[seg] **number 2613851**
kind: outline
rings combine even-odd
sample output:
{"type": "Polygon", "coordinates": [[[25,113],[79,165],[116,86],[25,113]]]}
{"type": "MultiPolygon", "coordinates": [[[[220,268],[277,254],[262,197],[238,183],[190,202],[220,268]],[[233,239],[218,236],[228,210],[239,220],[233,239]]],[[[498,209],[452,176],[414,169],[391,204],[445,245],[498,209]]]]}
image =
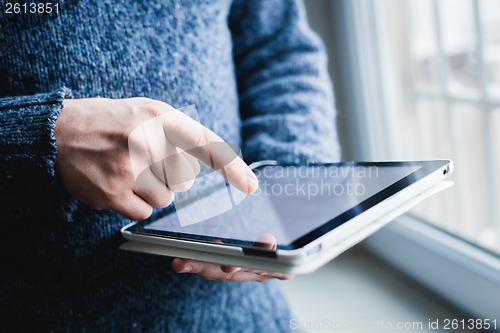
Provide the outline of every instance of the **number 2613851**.
{"type": "Polygon", "coordinates": [[[16,2],[7,2],[4,9],[4,13],[9,15],[26,14],[59,14],[60,7],[59,3],[34,3],[28,2],[24,3],[16,2]]]}

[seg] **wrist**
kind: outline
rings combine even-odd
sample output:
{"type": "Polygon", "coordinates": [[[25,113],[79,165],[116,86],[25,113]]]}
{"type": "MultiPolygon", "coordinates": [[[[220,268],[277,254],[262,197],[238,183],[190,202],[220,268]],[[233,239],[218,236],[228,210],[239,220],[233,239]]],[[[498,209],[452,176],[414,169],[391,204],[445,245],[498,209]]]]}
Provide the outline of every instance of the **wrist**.
{"type": "Polygon", "coordinates": [[[71,112],[70,111],[74,102],[73,100],[69,99],[64,99],[62,105],[62,107],[56,120],[54,131],[54,133],[56,141],[56,146],[61,148],[64,135],[63,134],[67,125],[69,116],[71,112]]]}

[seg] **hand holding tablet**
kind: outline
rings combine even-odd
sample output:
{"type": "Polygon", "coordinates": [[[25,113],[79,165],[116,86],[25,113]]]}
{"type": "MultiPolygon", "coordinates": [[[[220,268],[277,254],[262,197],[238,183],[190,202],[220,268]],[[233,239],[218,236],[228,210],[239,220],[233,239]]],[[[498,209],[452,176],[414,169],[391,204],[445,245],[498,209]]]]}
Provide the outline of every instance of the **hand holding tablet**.
{"type": "MultiPolygon", "coordinates": [[[[252,281],[265,282],[275,278],[282,280],[292,279],[293,275],[281,273],[264,271],[255,269],[223,265],[187,259],[175,258],[172,264],[173,269],[178,273],[192,273],[197,274],[206,279],[212,280],[237,282],[252,281]]],[[[254,242],[254,246],[275,251],[277,243],[275,237],[270,234],[263,234],[258,241],[254,242]]],[[[223,244],[221,241],[214,241],[214,243],[223,244]]]]}
{"type": "Polygon", "coordinates": [[[260,184],[257,192],[247,196],[236,205],[224,211],[215,205],[219,198],[226,201],[230,186],[224,183],[176,211],[157,221],[132,223],[122,229],[123,236],[130,241],[122,245],[122,249],[172,256],[214,263],[289,274],[302,274],[311,272],[368,236],[425,198],[446,187],[442,180],[453,171],[453,163],[448,160],[435,161],[361,162],[302,165],[278,165],[272,162],[265,161],[253,167],[260,184]],[[274,235],[277,241],[276,251],[255,247],[254,240],[266,233],[274,235]],[[205,209],[207,219],[189,224],[180,223],[179,216],[196,215],[200,209],[205,209]],[[214,244],[213,240],[220,240],[224,244],[214,244]],[[191,213],[190,207],[197,207],[191,213]]]}

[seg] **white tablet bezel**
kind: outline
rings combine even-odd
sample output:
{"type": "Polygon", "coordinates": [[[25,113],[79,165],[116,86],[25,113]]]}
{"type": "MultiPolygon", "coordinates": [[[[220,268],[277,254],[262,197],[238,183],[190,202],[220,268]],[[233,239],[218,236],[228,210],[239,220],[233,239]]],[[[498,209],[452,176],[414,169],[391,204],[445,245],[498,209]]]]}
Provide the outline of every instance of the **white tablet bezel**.
{"type": "MultiPolygon", "coordinates": [[[[232,265],[256,269],[293,274],[303,274],[311,272],[375,232],[398,216],[409,210],[413,206],[437,192],[452,185],[452,182],[441,181],[453,171],[453,161],[448,161],[438,169],[394,194],[334,229],[313,240],[301,248],[289,250],[281,249],[274,251],[265,250],[259,251],[249,251],[243,247],[198,241],[135,233],[129,230],[138,222],[132,223],[122,228],[121,233],[127,241],[121,245],[121,249],[139,252],[185,258],[228,265],[232,265]]],[[[262,162],[259,166],[265,165],[270,162],[262,162]]]]}

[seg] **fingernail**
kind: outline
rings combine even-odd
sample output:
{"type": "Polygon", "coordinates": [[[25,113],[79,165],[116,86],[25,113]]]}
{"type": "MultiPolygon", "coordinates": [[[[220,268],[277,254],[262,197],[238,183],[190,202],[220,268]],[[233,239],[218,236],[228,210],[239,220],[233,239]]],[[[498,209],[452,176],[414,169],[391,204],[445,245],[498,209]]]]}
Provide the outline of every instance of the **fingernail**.
{"type": "Polygon", "coordinates": [[[190,265],[186,266],[185,265],[184,269],[179,272],[180,273],[187,273],[192,271],[192,266],[188,266],[190,265]]]}
{"type": "Polygon", "coordinates": [[[248,181],[248,192],[251,193],[255,192],[256,191],[258,187],[258,183],[257,179],[249,176],[247,177],[248,181]]]}

